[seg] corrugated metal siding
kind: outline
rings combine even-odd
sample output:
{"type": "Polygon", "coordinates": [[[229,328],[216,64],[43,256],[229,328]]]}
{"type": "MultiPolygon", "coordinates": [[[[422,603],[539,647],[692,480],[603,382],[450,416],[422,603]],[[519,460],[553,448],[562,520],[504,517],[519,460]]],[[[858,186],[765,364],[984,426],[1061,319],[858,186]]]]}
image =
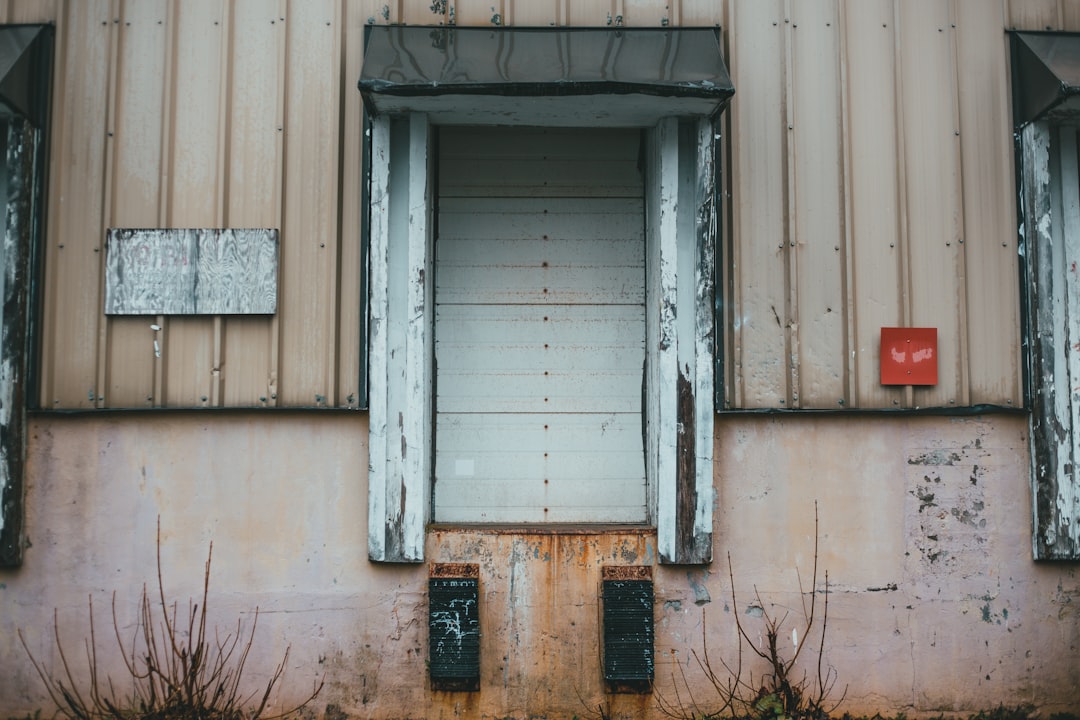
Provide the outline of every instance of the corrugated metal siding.
{"type": "Polygon", "coordinates": [[[246,405],[351,406],[358,400],[361,338],[359,265],[360,101],[356,88],[366,22],[606,26],[720,25],[737,95],[725,118],[727,296],[725,326],[727,405],[734,408],[958,406],[983,403],[1018,406],[1022,399],[1013,180],[1005,28],[1080,30],[1078,0],[927,1],[659,0],[459,0],[455,2],[328,0],[313,2],[118,0],[0,1],[0,22],[56,21],[58,32],[41,402],[47,408],[246,405]],[[106,227],[277,227],[281,229],[280,313],[270,318],[160,318],[162,358],[152,354],[153,333],[143,319],[103,316],[103,241],[106,227]],[[940,385],[911,392],[878,384],[877,346],[879,327],[906,323],[938,326],[942,356],[940,385]]]}
{"type": "Polygon", "coordinates": [[[1020,406],[1021,398],[1016,244],[1002,8],[988,4],[926,2],[730,3],[727,8],[729,53],[736,93],[730,116],[731,151],[729,248],[733,267],[727,323],[731,334],[727,405],[742,408],[951,407],[980,403],[1020,406]],[[939,385],[912,390],[882,387],[878,381],[879,328],[892,325],[937,326],[940,340],[939,385]],[[967,192],[964,169],[972,174],[967,192]]]}
{"type": "Polygon", "coordinates": [[[357,141],[350,141],[352,163],[342,161],[342,113],[359,126],[359,99],[344,67],[344,43],[362,43],[362,24],[352,3],[346,32],[345,6],[336,0],[292,6],[253,0],[170,3],[170,1],[62,3],[56,18],[61,36],[51,206],[42,405],[55,408],[175,406],[347,406],[356,404],[358,384],[359,224],[356,211],[342,212],[341,187],[358,190],[359,158],[357,141]],[[103,237],[107,227],[276,227],[282,230],[279,312],[267,318],[211,317],[105,318],[101,312],[103,237]],[[154,337],[160,340],[161,358],[153,354],[154,337]],[[156,337],[151,324],[163,327],[156,337]]]}

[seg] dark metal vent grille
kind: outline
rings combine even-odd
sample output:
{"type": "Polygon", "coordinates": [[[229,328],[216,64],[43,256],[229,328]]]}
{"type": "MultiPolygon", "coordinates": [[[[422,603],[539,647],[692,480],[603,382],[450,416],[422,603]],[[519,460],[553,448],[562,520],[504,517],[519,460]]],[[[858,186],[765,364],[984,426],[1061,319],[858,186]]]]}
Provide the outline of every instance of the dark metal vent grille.
{"type": "Polygon", "coordinates": [[[653,584],[651,580],[603,580],[604,664],[605,681],[615,683],[650,683],[654,676],[654,628],[653,611],[654,599],[653,584]]]}
{"type": "Polygon", "coordinates": [[[479,643],[478,582],[477,578],[429,578],[429,674],[435,688],[446,690],[475,690],[479,688],[479,643]]]}

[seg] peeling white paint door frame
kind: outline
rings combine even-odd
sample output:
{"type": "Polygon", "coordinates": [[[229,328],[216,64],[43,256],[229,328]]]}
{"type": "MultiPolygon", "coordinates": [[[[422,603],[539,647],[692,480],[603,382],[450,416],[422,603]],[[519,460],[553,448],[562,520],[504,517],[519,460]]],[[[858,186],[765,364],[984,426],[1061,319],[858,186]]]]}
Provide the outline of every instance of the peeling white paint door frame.
{"type": "Polygon", "coordinates": [[[430,267],[432,256],[430,127],[425,115],[414,113],[403,119],[373,118],[372,123],[372,175],[370,235],[369,444],[369,557],[375,561],[422,562],[424,533],[429,513],[429,482],[431,468],[432,286],[430,267]]]}
{"type": "Polygon", "coordinates": [[[1080,484],[1077,480],[1076,464],[1080,457],[1080,246],[1080,166],[1076,127],[1034,122],[1021,131],[1021,172],[1022,252],[1025,258],[1029,322],[1029,373],[1031,388],[1031,468],[1033,523],[1033,551],[1035,559],[1075,559],[1080,556],[1080,484]]]}
{"type": "MultiPolygon", "coordinates": [[[[713,475],[714,264],[716,229],[713,123],[708,119],[681,119],[665,118],[648,131],[649,158],[646,170],[646,337],[647,341],[646,468],[651,520],[656,526],[660,561],[675,564],[698,564],[712,561],[713,475]]],[[[413,113],[396,119],[372,118],[370,214],[369,463],[369,558],[381,562],[421,562],[430,506],[432,468],[431,401],[433,350],[431,127],[425,114],[413,113]]]]}

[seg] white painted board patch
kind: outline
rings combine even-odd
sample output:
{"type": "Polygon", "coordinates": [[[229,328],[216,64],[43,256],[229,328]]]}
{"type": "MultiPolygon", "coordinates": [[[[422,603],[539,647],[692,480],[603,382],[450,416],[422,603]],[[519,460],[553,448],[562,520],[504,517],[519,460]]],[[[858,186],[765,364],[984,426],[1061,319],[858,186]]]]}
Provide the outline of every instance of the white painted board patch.
{"type": "Polygon", "coordinates": [[[272,314],[276,312],[279,241],[277,229],[113,229],[107,233],[105,313],[109,315],[177,315],[272,314]]]}

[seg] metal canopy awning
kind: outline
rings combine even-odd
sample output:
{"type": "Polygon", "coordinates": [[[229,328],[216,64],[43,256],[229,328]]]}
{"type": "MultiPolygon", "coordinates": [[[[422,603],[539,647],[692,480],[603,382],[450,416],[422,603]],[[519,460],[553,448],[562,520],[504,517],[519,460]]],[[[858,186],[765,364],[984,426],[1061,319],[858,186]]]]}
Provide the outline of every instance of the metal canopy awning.
{"type": "Polygon", "coordinates": [[[1080,34],[1049,32],[1010,32],[1011,40],[1014,125],[1018,128],[1034,120],[1048,119],[1058,121],[1080,122],[1080,34]]]}
{"type": "Polygon", "coordinates": [[[44,127],[47,112],[52,33],[52,27],[45,25],[12,25],[0,27],[0,115],[18,115],[28,118],[36,127],[44,127]]]}
{"type": "Polygon", "coordinates": [[[721,112],[734,92],[719,46],[718,31],[712,28],[526,28],[369,26],[359,87],[368,112],[373,115],[424,112],[436,123],[645,126],[667,116],[712,116],[721,112]]]}

